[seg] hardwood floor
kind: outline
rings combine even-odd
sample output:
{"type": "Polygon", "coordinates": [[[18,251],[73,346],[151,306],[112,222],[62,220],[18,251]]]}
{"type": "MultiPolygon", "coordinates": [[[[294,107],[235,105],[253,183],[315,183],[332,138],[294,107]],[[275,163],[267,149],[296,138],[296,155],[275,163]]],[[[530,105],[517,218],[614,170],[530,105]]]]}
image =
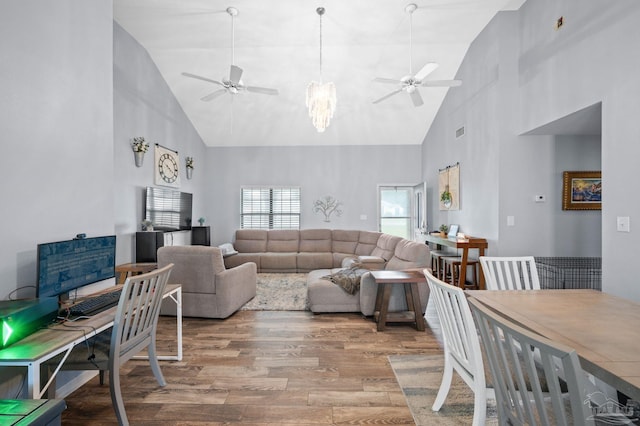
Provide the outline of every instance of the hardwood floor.
{"type": "MultiPolygon", "coordinates": [[[[389,354],[441,353],[435,314],[429,306],[427,332],[419,332],[407,324],[389,325],[384,332],[377,332],[373,321],[358,314],[313,314],[309,312],[241,311],[225,320],[184,318],[184,358],[182,362],[164,361],[160,363],[168,386],[159,388],[146,361],[131,360],[121,368],[121,382],[127,414],[132,425],[339,425],[343,424],[414,425],[413,419],[388,361],[389,354]]],[[[63,425],[117,425],[111,403],[108,384],[100,386],[96,377],[66,398],[68,408],[63,412],[63,425]]],[[[175,349],[175,319],[162,316],[159,323],[158,344],[161,352],[175,349]]]]}

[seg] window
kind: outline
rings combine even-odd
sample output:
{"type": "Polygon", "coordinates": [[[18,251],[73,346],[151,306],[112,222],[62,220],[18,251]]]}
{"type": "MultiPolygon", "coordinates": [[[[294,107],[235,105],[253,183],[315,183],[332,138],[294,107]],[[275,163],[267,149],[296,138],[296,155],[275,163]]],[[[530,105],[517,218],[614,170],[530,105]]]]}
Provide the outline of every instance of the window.
{"type": "Polygon", "coordinates": [[[380,224],[379,222],[380,231],[384,233],[397,236],[411,240],[412,238],[412,206],[413,188],[409,186],[379,186],[379,192],[380,208],[379,212],[380,224]]]}
{"type": "Polygon", "coordinates": [[[250,228],[259,229],[299,229],[300,223],[300,189],[293,187],[274,188],[264,187],[246,187],[241,189],[241,229],[246,229],[250,228]]]}

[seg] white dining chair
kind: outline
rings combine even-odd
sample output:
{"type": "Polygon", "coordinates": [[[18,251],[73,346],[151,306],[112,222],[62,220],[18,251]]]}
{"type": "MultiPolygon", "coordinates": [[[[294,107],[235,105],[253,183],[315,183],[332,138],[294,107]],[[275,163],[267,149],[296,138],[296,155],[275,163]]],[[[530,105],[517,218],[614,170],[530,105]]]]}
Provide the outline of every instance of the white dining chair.
{"type": "Polygon", "coordinates": [[[435,304],[437,315],[441,325],[444,341],[444,370],[441,384],[435,400],[432,406],[432,411],[439,411],[443,405],[448,395],[452,381],[453,371],[456,371],[465,382],[474,391],[474,408],[473,425],[479,426],[485,424],[487,392],[480,343],[471,312],[468,305],[464,292],[461,288],[450,285],[435,277],[429,270],[424,270],[430,290],[431,299],[435,304]]]}
{"type": "Polygon", "coordinates": [[[499,421],[501,425],[594,425],[594,419],[585,390],[586,380],[581,368],[579,359],[575,350],[531,332],[523,328],[494,312],[471,297],[468,301],[481,337],[491,374],[496,400],[499,421]],[[534,359],[534,350],[540,358],[539,365],[534,359]],[[558,374],[558,365],[562,366],[562,377],[558,374]],[[547,388],[545,392],[542,387],[544,383],[547,388]],[[532,350],[520,351],[525,347],[532,350]]]}
{"type": "Polygon", "coordinates": [[[486,290],[540,290],[540,285],[538,273],[536,266],[534,256],[510,257],[494,257],[480,256],[480,261],[486,284],[486,290]]]}
{"type": "Polygon", "coordinates": [[[101,384],[104,371],[109,370],[110,394],[119,425],[129,425],[123,401],[120,385],[120,366],[146,348],[151,369],[159,385],[165,386],[166,382],[161,371],[156,352],[156,330],[162,299],[173,264],[169,264],[162,268],[146,273],[126,278],[115,314],[113,327],[91,338],[87,345],[82,344],[75,347],[65,361],[59,368],[63,370],[99,370],[101,384]],[[87,352],[90,347],[89,357],[87,352]]]}

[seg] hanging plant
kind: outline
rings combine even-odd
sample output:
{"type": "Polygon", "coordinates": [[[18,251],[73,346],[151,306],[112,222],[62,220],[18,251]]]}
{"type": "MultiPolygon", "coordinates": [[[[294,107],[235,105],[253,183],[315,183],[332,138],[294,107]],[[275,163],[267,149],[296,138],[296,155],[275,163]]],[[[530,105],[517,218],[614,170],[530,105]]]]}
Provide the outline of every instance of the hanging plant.
{"type": "Polygon", "coordinates": [[[451,206],[452,202],[452,195],[450,191],[449,190],[449,185],[446,185],[445,190],[441,193],[440,200],[444,205],[444,206],[448,208],[451,206]]]}

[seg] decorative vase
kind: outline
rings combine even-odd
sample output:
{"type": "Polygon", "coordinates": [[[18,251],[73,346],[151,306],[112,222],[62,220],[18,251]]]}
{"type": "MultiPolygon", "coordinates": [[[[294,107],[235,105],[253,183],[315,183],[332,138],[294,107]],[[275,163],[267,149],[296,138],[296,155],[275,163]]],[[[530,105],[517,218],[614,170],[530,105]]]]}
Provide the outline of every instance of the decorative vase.
{"type": "Polygon", "coordinates": [[[135,163],[136,167],[140,167],[143,165],[144,153],[145,152],[139,151],[134,151],[134,153],[135,163]]]}
{"type": "Polygon", "coordinates": [[[193,168],[187,167],[186,169],[186,173],[187,179],[191,179],[192,177],[193,172],[193,168]]]}

